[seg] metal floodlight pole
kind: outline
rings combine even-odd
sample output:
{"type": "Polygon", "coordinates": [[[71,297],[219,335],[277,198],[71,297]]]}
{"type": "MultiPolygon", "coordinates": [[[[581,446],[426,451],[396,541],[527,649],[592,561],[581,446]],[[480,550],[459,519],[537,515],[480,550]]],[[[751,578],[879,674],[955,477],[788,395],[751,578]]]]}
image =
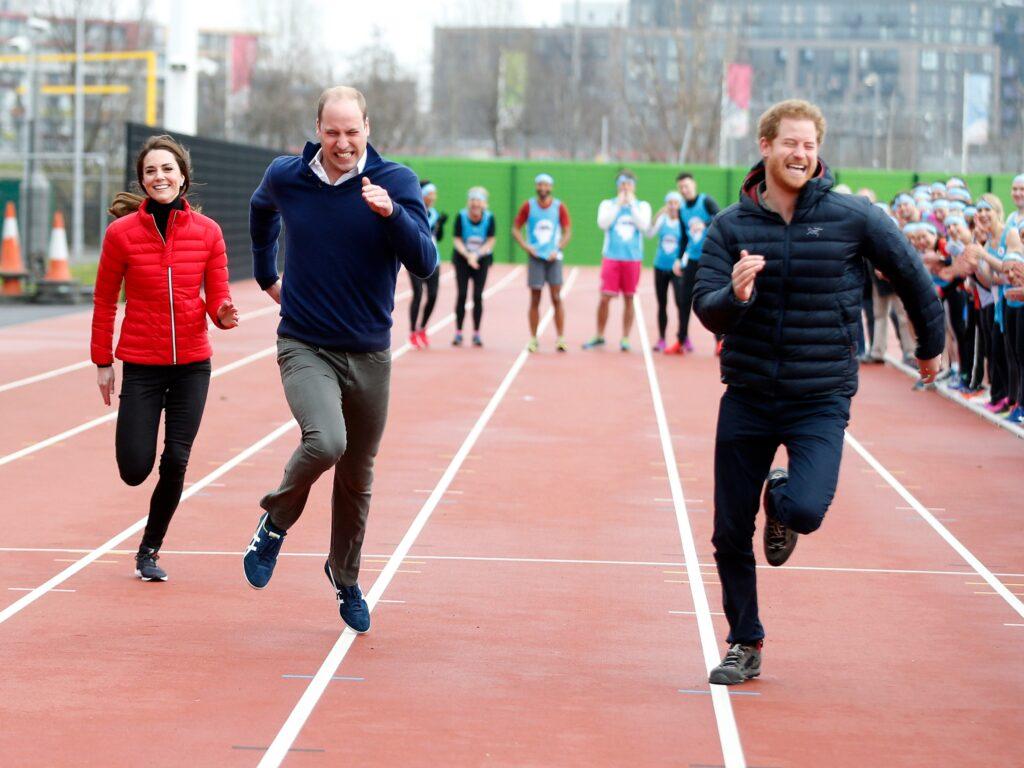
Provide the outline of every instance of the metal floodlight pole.
{"type": "Polygon", "coordinates": [[[73,234],[73,260],[77,262],[82,259],[84,216],[84,196],[83,192],[84,178],[83,156],[84,146],[84,63],[85,25],[82,0],[77,0],[75,5],[76,25],[75,37],[76,41],[75,84],[73,210],[72,220],[73,234]]]}

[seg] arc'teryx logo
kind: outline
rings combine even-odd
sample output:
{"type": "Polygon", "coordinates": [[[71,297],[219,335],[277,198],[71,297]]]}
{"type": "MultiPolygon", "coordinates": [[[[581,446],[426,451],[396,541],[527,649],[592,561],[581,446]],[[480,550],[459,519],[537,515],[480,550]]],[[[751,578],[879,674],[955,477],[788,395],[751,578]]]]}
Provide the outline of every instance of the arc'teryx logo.
{"type": "Polygon", "coordinates": [[[822,231],[822,227],[808,227],[806,234],[809,236],[818,237],[822,231]]]}

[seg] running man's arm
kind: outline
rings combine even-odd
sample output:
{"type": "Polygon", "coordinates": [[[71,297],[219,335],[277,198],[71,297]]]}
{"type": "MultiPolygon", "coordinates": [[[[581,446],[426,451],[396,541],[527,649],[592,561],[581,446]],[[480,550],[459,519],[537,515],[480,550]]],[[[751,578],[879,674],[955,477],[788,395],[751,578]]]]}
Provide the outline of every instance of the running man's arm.
{"type": "Polygon", "coordinates": [[[409,169],[402,167],[394,175],[394,180],[385,187],[392,206],[391,214],[383,219],[396,259],[413,275],[424,279],[431,276],[438,266],[438,251],[434,245],[418,179],[409,169]]]}
{"type": "Polygon", "coordinates": [[[694,288],[694,310],[704,326],[714,333],[721,334],[728,332],[740,321],[756,298],[756,286],[745,302],[736,297],[733,286],[733,274],[737,259],[732,256],[732,250],[726,243],[722,227],[712,224],[705,237],[694,288]]]}
{"type": "Polygon", "coordinates": [[[889,217],[876,206],[868,206],[863,244],[865,249],[865,254],[873,266],[885,275],[901,300],[917,337],[916,357],[921,360],[930,360],[941,354],[945,341],[945,324],[944,311],[937,297],[930,277],[920,257],[889,217]]]}
{"type": "Polygon", "coordinates": [[[260,287],[265,291],[273,287],[280,280],[277,269],[278,241],[281,231],[281,216],[273,195],[271,179],[276,163],[276,159],[268,168],[259,186],[252,195],[250,202],[250,235],[252,243],[253,265],[253,275],[260,287]]]}

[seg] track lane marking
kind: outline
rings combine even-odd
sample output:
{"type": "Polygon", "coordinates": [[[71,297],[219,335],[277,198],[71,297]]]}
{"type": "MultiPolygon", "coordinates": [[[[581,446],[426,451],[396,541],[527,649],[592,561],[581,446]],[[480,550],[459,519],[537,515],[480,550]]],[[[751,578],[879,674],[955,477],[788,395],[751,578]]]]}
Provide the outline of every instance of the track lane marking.
{"type": "MultiPolygon", "coordinates": [[[[489,400],[429,497],[415,517],[382,572],[366,595],[366,601],[371,614],[396,573],[464,462],[530,356],[525,345],[489,400]]],[[[280,766],[351,647],[357,635],[347,626],[341,633],[259,763],[260,768],[280,766]]],[[[579,270],[574,267],[562,291],[563,298],[569,296],[579,270]]],[[[553,309],[549,308],[538,329],[538,336],[542,334],[553,317],[553,309]]]]}
{"type": "MultiPolygon", "coordinates": [[[[671,492],[689,582],[706,669],[708,673],[719,664],[720,658],[709,604],[700,567],[692,530],[689,520],[677,462],[654,363],[640,298],[636,294],[633,299],[644,362],[671,492]]],[[[745,768],[746,762],[727,686],[709,684],[710,691],[725,768],[745,768]]]]}

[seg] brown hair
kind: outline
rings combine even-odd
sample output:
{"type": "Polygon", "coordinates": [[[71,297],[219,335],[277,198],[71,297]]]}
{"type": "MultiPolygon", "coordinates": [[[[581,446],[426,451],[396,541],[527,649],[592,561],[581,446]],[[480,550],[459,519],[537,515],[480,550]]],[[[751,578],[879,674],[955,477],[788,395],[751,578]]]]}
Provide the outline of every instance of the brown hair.
{"type": "Polygon", "coordinates": [[[823,141],[826,131],[826,121],[820,109],[815,105],[807,101],[798,99],[789,99],[773,105],[760,116],[758,124],[758,137],[763,138],[771,142],[777,137],[781,120],[786,119],[810,120],[814,123],[819,146],[823,141]]]}
{"type": "MultiPolygon", "coordinates": [[[[146,140],[136,158],[136,166],[138,186],[143,189],[143,169],[145,158],[152,150],[166,150],[173,155],[184,180],[179,197],[184,197],[191,186],[191,165],[189,151],[168,135],[153,136],[146,140]]],[[[140,195],[129,192],[122,192],[117,194],[108,209],[108,213],[115,218],[119,218],[123,216],[136,211],[146,199],[146,195],[140,195]]]]}
{"type": "Polygon", "coordinates": [[[361,92],[354,88],[347,86],[334,86],[324,90],[319,97],[317,108],[317,122],[320,122],[325,105],[330,101],[339,100],[354,100],[359,107],[364,121],[367,119],[367,110],[365,97],[361,92]]]}

